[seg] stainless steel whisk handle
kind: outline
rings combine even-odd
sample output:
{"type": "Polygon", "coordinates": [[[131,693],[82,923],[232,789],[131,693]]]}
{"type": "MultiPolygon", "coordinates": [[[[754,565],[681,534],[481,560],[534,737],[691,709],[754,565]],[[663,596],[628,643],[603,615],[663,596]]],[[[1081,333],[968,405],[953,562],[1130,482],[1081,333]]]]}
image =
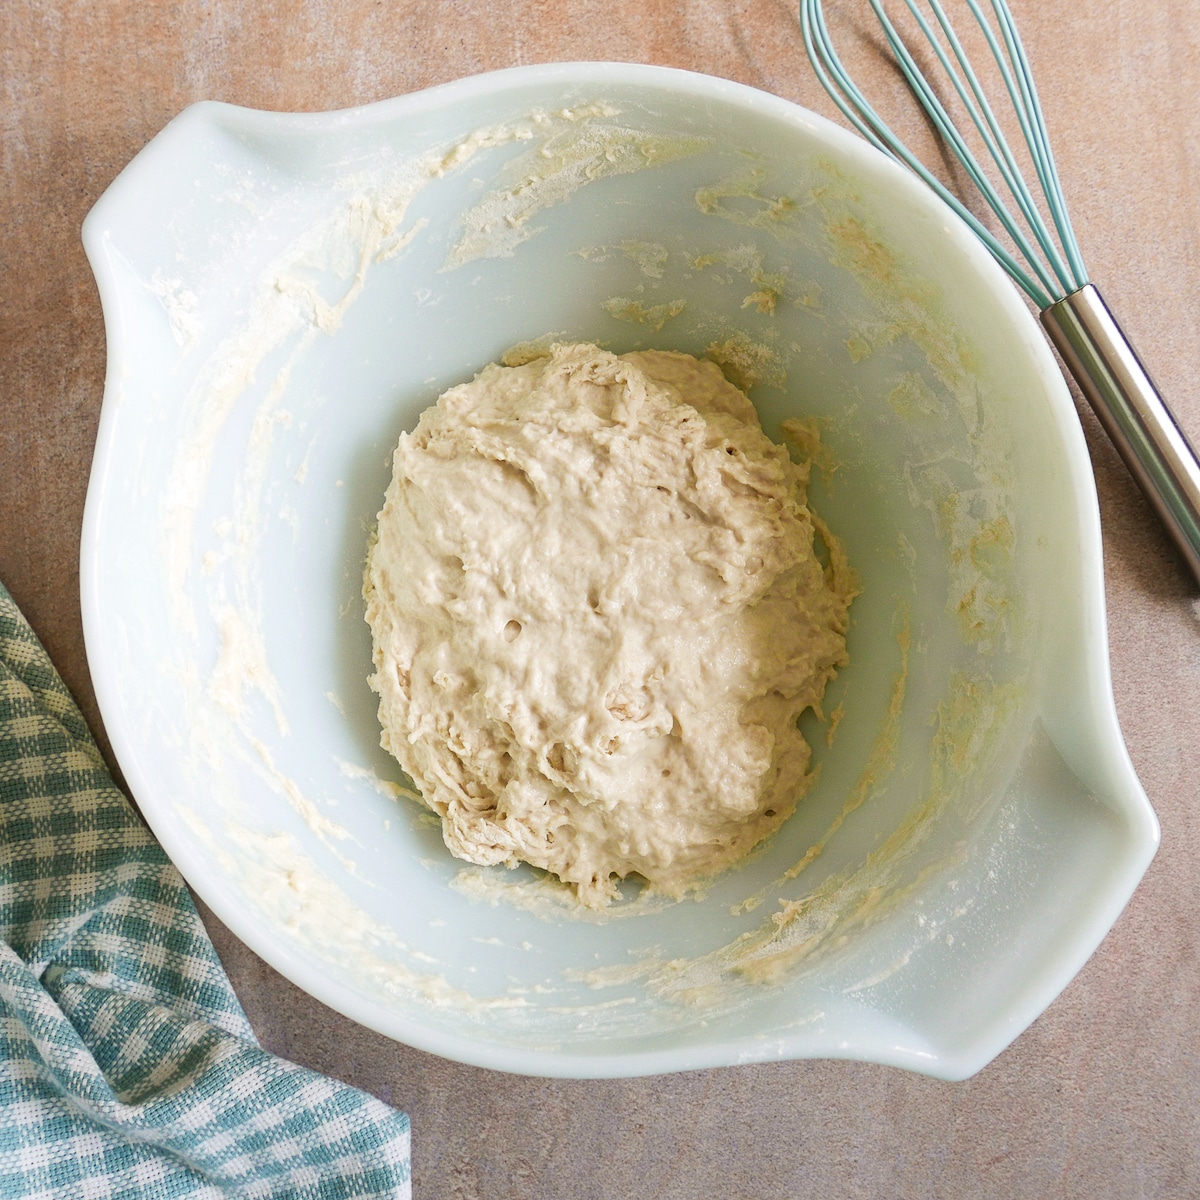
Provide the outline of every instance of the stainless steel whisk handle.
{"type": "Polygon", "coordinates": [[[1195,580],[1200,584],[1200,464],[1194,451],[1161,398],[1150,377],[1097,290],[1091,283],[1041,311],[1041,322],[1120,455],[1180,551],[1195,580]]]}

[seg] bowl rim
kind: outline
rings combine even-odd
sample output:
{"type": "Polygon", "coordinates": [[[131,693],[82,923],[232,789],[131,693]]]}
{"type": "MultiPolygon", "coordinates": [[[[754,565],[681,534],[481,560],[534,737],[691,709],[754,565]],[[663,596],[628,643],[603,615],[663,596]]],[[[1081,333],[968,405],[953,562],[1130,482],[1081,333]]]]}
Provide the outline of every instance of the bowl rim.
{"type": "Polygon", "coordinates": [[[765,1038],[751,1034],[697,1046],[591,1055],[532,1050],[428,1025],[357,994],[297,953],[219,887],[195,888],[212,911],[242,942],[305,992],[352,1020],[410,1046],[468,1064],[526,1075],[577,1078],[627,1077],[779,1059],[842,1058],[892,1065],[945,1079],[966,1079],[991,1061],[1043,1012],[1080,970],[1121,913],[1155,853],[1160,836],[1157,819],[1135,775],[1118,723],[1109,668],[1098,500],[1086,444],[1066,383],[1031,313],[1004,273],[968,227],[925,184],[862,139],[819,114],[751,86],[691,71],[642,64],[584,61],[521,66],[477,74],[390,99],[324,112],[272,112],[205,100],[185,108],[131,160],[95,203],[82,225],[82,240],[99,289],[108,343],[105,386],[81,535],[80,584],[84,640],[95,693],[115,755],[145,819],[186,880],[209,878],[191,845],[154,818],[160,802],[143,772],[135,738],[122,721],[115,647],[104,637],[106,601],[100,581],[106,494],[116,451],[115,416],[127,349],[126,324],[118,280],[110,262],[109,223],[138,198],[144,179],[155,177],[164,145],[199,135],[214,121],[260,135],[326,133],[345,127],[381,124],[532,85],[631,85],[708,100],[796,125],[927,210],[997,297],[1010,320],[1023,330],[1066,451],[1065,467],[1077,506],[1081,569],[1078,604],[1089,635],[1081,641],[1095,737],[1109,748],[1106,764],[1129,836],[1125,865],[1103,902],[1077,921],[1068,949],[1024,988],[1005,1019],[954,1049],[936,1050],[886,1039],[814,1046],[805,1034],[765,1038]]]}

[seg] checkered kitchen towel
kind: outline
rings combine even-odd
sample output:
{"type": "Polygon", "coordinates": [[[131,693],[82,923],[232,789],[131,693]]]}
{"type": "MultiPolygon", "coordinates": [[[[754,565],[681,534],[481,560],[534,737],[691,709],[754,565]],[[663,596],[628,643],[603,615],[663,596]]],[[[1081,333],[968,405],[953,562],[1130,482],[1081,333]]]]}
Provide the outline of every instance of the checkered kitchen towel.
{"type": "Polygon", "coordinates": [[[6,589],[0,587],[0,1197],[52,1197],[56,1200],[248,1197],[281,1200],[410,1196],[408,1118],[361,1092],[279,1059],[259,1048],[180,877],[110,778],[80,713],[6,589]]]}

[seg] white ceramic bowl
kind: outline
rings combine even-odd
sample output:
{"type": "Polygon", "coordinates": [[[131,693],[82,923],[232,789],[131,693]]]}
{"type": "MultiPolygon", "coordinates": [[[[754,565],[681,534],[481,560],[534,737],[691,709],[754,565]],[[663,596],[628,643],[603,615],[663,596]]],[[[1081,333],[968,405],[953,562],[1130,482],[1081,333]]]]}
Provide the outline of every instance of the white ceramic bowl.
{"type": "Polygon", "coordinates": [[[1000,271],[955,217],[913,179],[851,135],[786,102],[725,81],[645,66],[571,64],[504,71],[352,111],[284,116],[207,103],[188,109],[139,154],[96,205],[83,228],[108,327],[109,370],[83,538],[83,605],[89,660],[108,732],[139,807],[186,879],[234,932],[282,973],[331,1007],[394,1038],[463,1061],[534,1074],[603,1077],[804,1056],[849,1056],[957,1079],[978,1070],[1037,1016],[1083,964],[1125,904],[1157,846],[1157,823],[1131,769],[1115,719],[1107,667],[1097,510],[1086,451],[1067,392],[1034,321],[1000,271]],[[435,821],[394,792],[401,773],[380,749],[360,588],[368,529],[382,501],[394,440],[438,394],[522,342],[549,334],[625,350],[649,345],[712,354],[748,369],[768,433],[790,414],[816,418],[827,457],[811,493],[863,576],[849,640],[852,662],[831,688],[828,709],[845,711],[834,737],[807,721],[822,775],[780,835],[696,900],[630,899],[602,920],[578,913],[530,870],[471,869],[445,852],[435,821]]]}

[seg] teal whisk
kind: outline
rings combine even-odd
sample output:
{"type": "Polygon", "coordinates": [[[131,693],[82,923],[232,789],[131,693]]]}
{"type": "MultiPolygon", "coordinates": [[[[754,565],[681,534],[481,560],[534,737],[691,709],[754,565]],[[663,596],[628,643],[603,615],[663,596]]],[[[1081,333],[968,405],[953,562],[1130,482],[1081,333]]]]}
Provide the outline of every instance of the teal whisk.
{"type": "Polygon", "coordinates": [[[1200,466],[1193,451],[1087,273],[1070,222],[1030,67],[1006,0],[990,0],[991,20],[977,0],[963,0],[993,57],[1033,165],[1049,223],[1021,171],[993,107],[940,0],[902,0],[961,103],[986,153],[977,155],[948,112],[879,0],[868,0],[908,85],[1011,239],[1015,254],[904,146],[848,76],[830,42],[820,0],[801,0],[801,21],[806,48],[819,80],[851,124],[872,144],[915,172],[967,223],[1039,309],[1043,326],[1135,479],[1174,540],[1196,580],[1200,583],[1200,466]]]}

